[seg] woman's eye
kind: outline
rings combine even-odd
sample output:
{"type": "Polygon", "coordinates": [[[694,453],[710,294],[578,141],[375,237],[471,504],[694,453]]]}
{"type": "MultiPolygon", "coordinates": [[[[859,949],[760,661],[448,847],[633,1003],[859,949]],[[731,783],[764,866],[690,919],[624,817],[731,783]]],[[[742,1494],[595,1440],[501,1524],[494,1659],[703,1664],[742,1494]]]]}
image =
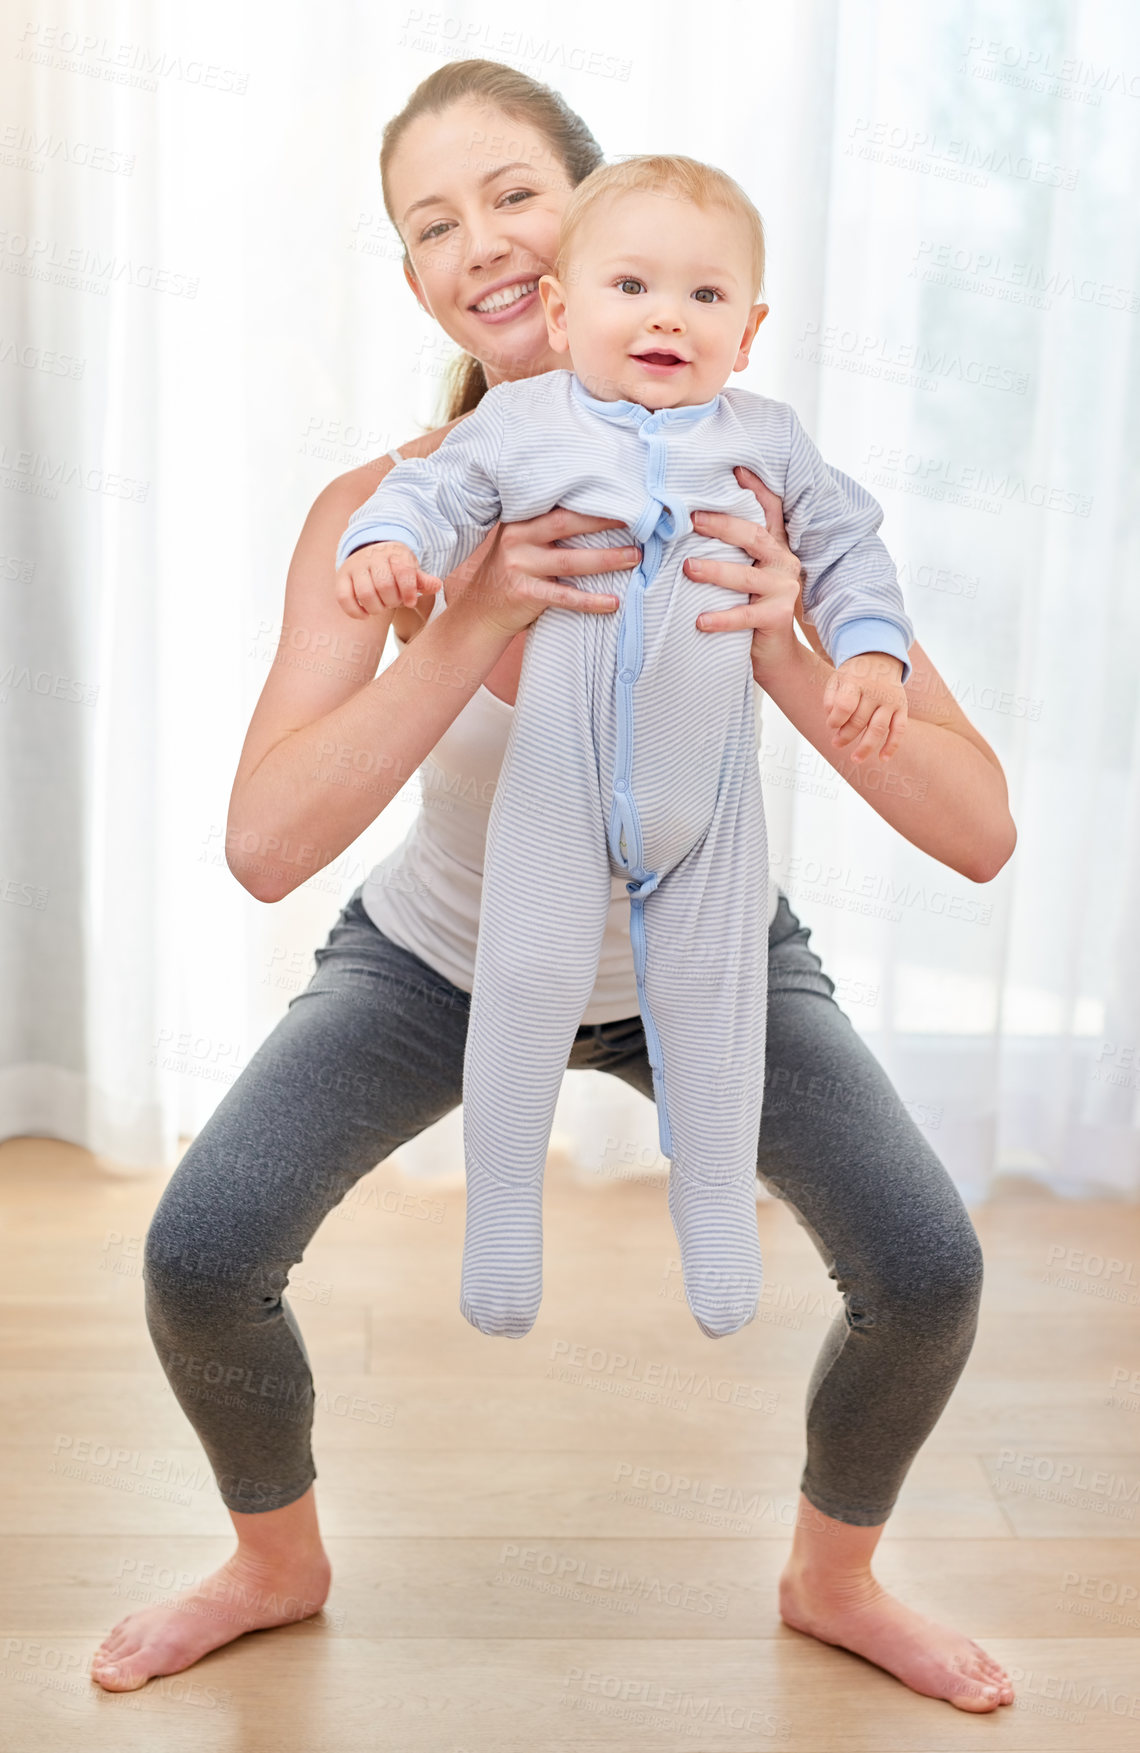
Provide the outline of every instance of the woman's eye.
{"type": "Polygon", "coordinates": [[[691,295],[697,300],[709,303],[719,300],[721,296],[714,288],[699,288],[691,295]]]}
{"type": "Polygon", "coordinates": [[[623,279],[618,282],[619,289],[624,293],[635,295],[645,289],[643,283],[633,277],[623,279]]]}
{"type": "MultiPolygon", "coordinates": [[[[451,228],[451,222],[439,221],[424,230],[421,234],[419,242],[428,242],[436,240],[451,228]]],[[[499,204],[507,204],[516,205],[521,204],[533,196],[536,191],[528,189],[518,189],[506,193],[500,199],[499,204]]]]}

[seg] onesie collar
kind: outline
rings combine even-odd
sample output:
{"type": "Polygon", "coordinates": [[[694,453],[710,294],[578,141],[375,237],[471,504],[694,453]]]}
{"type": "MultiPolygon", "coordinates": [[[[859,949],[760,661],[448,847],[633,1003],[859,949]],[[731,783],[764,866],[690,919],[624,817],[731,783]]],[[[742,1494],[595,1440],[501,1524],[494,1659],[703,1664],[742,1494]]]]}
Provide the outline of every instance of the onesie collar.
{"type": "Polygon", "coordinates": [[[704,419],[716,411],[722,399],[720,393],[705,403],[653,411],[629,400],[606,401],[592,396],[575,373],[571,373],[571,392],[582,406],[616,424],[632,425],[652,433],[666,426],[686,427],[704,419]]]}

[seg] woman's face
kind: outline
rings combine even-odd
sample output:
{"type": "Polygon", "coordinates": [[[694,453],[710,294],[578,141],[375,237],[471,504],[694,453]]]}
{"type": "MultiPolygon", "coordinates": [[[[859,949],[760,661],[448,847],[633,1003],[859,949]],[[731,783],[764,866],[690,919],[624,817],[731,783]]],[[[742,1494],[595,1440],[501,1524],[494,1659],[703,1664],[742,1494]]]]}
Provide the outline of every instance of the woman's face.
{"type": "Polygon", "coordinates": [[[537,281],[555,261],[561,215],[572,189],[568,174],[546,137],[531,125],[473,100],[464,100],[441,114],[419,116],[407,129],[389,165],[388,180],[393,211],[410,260],[406,274],[419,302],[457,344],[483,362],[489,384],[565,367],[567,360],[551,351],[537,281]]]}

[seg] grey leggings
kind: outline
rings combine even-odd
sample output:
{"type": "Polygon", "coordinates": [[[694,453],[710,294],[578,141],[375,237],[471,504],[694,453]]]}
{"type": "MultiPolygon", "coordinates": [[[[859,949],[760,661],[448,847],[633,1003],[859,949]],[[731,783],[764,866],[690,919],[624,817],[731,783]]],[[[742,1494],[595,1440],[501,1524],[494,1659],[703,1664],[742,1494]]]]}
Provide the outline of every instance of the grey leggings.
{"type": "MultiPolygon", "coordinates": [[[[314,1388],[301,1333],[282,1291],[323,1218],[373,1166],[460,1103],[469,996],[379,931],[368,918],[356,891],[316,955],[317,969],[187,1151],[163,1194],[148,1233],[144,1263],[149,1329],[174,1392],[202,1442],[227,1507],[246,1514],[281,1508],[302,1495],[316,1478],[310,1444],[314,1388]]],[[[944,1408],[973,1344],[982,1277],[980,1246],[957,1190],[875,1059],[832,999],[834,988],[784,896],[770,930],[766,1078],[757,1173],[773,1195],[784,1200],[810,1237],[844,1297],[814,1367],[807,1395],[807,1451],[801,1490],[820,1511],[843,1522],[870,1527],[887,1520],[910,1464],[944,1408]]],[[[612,1072],[652,1098],[652,1075],[640,1018],[579,1028],[569,1067],[612,1072]]]]}

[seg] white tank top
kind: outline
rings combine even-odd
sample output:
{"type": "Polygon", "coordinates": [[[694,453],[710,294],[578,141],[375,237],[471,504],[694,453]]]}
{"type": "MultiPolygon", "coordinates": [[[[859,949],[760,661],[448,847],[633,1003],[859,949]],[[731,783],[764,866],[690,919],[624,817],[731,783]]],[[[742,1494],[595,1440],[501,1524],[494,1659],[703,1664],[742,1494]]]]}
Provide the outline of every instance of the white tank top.
{"type": "MultiPolygon", "coordinates": [[[[405,838],[370,873],[362,887],[362,904],[374,924],[388,937],[416,955],[466,993],[472,989],[488,820],[515,709],[481,685],[418,769],[423,804],[405,838]]],[[[594,988],[581,1020],[585,1024],[605,1023],[639,1015],[630,931],[630,906],[625,874],[612,877],[612,893],[594,988]]],[[[768,921],[775,917],[778,895],[769,875],[768,921]]],[[[442,590],[433,601],[432,618],[445,606],[442,590]]],[[[755,688],[758,736],[761,689],[755,688]]]]}

